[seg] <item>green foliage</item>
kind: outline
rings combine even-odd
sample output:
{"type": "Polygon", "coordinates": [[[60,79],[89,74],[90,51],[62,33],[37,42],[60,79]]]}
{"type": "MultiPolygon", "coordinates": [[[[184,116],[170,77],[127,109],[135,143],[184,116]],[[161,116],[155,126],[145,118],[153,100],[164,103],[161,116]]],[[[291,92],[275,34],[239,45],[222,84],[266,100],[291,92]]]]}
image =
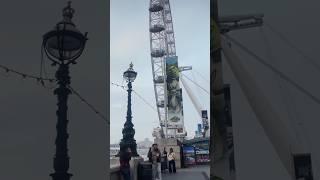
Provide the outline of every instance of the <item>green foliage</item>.
{"type": "Polygon", "coordinates": [[[179,71],[178,67],[174,65],[170,65],[167,69],[167,74],[168,78],[173,79],[177,79],[179,76],[179,71]]]}

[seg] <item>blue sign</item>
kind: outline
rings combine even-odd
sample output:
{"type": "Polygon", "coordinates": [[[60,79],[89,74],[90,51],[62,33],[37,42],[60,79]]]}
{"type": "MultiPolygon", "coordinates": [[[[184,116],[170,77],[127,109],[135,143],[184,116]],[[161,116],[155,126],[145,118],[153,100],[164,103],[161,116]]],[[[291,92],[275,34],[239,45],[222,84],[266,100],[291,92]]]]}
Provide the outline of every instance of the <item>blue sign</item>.
{"type": "Polygon", "coordinates": [[[183,149],[184,153],[194,153],[195,152],[194,147],[190,146],[184,146],[183,149]]]}

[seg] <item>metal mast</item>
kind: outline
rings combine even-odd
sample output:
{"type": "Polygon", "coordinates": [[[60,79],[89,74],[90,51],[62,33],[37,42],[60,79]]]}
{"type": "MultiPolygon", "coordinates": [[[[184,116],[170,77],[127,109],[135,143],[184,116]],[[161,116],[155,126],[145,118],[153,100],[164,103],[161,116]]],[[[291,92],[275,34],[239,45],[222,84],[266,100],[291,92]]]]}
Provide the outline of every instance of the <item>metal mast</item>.
{"type": "Polygon", "coordinates": [[[217,0],[213,0],[213,14],[211,14],[213,29],[213,47],[211,53],[212,62],[211,73],[213,76],[213,87],[211,87],[211,91],[213,91],[213,99],[214,104],[211,113],[213,113],[214,120],[211,124],[211,134],[214,137],[210,147],[211,152],[210,158],[214,159],[211,165],[215,167],[211,169],[211,176],[215,175],[220,176],[224,179],[236,179],[236,170],[234,156],[233,130],[232,121],[231,110],[230,87],[224,84],[223,79],[222,65],[221,50],[220,33],[223,34],[233,30],[243,29],[261,26],[263,22],[262,20],[263,16],[262,14],[221,17],[219,17],[218,11],[218,4],[217,0]],[[222,171],[213,171],[216,169],[222,169],[222,171]]]}
{"type": "MultiPolygon", "coordinates": [[[[214,94],[214,123],[214,131],[210,133],[214,135],[214,146],[210,146],[211,153],[214,149],[214,161],[211,167],[215,165],[215,168],[211,169],[211,175],[223,176],[223,179],[227,178],[228,179],[233,177],[225,176],[227,168],[224,166],[228,163],[220,163],[227,160],[224,157],[225,153],[229,158],[230,175],[234,174],[233,178],[235,178],[235,165],[230,166],[234,162],[233,152],[229,155],[225,148],[226,143],[227,141],[228,148],[233,141],[227,140],[225,134],[226,134],[230,137],[228,130],[228,116],[221,111],[222,108],[228,106],[230,99],[230,94],[223,100],[219,95],[227,92],[221,90],[223,79],[222,80],[221,61],[221,42],[224,53],[232,69],[241,85],[240,85],[246,95],[249,102],[257,117],[274,147],[280,159],[290,176],[295,179],[304,179],[313,180],[311,152],[305,151],[301,151],[296,143],[296,140],[292,140],[289,132],[285,130],[285,125],[280,125],[281,119],[272,111],[272,107],[268,101],[264,99],[262,94],[249,72],[244,69],[244,65],[237,58],[225,41],[226,33],[233,30],[236,30],[262,26],[263,22],[263,14],[218,17],[218,13],[217,0],[214,0],[213,8],[213,17],[215,28],[213,38],[213,57],[213,62],[212,72],[214,80],[213,88],[214,94]],[[220,34],[224,34],[223,41],[220,41],[220,34]],[[224,169],[218,172],[213,170],[220,168],[224,169]],[[217,167],[217,164],[222,164],[222,167],[217,167]],[[220,155],[222,159],[218,159],[220,155]]],[[[213,158],[213,152],[209,155],[213,158]]],[[[232,127],[232,120],[231,122],[231,129],[232,127]]]]}
{"type": "Polygon", "coordinates": [[[217,25],[219,19],[218,14],[218,4],[217,0],[214,0],[212,5],[213,13],[211,10],[211,27],[213,31],[212,37],[215,38],[211,42],[215,43],[211,47],[210,58],[211,56],[211,65],[210,69],[211,73],[211,78],[213,81],[213,85],[211,82],[211,92],[213,95],[211,101],[213,102],[213,106],[211,106],[211,117],[213,117],[213,121],[210,121],[210,133],[213,138],[210,138],[210,158],[211,160],[210,179],[214,179],[214,175],[221,177],[224,179],[230,179],[228,172],[229,170],[227,158],[223,158],[222,167],[218,167],[220,168],[225,172],[218,172],[212,167],[217,167],[216,161],[221,158],[226,154],[227,150],[227,137],[225,121],[225,114],[224,110],[225,104],[224,93],[224,87],[222,67],[221,56],[221,47],[219,39],[219,31],[217,25]]]}

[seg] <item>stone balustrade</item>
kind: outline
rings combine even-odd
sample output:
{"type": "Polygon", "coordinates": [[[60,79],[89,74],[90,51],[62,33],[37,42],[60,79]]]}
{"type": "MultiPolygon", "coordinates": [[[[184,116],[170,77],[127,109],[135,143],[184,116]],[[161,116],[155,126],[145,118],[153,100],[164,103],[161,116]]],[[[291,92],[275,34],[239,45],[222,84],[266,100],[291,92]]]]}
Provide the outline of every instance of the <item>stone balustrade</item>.
{"type": "Polygon", "coordinates": [[[110,180],[122,180],[122,178],[120,172],[120,167],[118,166],[112,166],[114,167],[110,167],[110,180]]]}

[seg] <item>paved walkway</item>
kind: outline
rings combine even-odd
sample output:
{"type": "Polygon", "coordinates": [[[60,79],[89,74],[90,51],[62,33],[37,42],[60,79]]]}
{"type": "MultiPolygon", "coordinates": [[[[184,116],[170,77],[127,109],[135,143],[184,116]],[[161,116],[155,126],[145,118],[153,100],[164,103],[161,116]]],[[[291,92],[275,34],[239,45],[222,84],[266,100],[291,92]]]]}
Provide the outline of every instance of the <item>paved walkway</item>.
{"type": "Polygon", "coordinates": [[[209,165],[198,165],[196,166],[195,166],[187,168],[177,169],[177,173],[173,174],[169,174],[168,170],[166,173],[162,173],[162,179],[165,180],[174,180],[178,179],[183,180],[209,180],[209,175],[210,170],[209,165]]]}

